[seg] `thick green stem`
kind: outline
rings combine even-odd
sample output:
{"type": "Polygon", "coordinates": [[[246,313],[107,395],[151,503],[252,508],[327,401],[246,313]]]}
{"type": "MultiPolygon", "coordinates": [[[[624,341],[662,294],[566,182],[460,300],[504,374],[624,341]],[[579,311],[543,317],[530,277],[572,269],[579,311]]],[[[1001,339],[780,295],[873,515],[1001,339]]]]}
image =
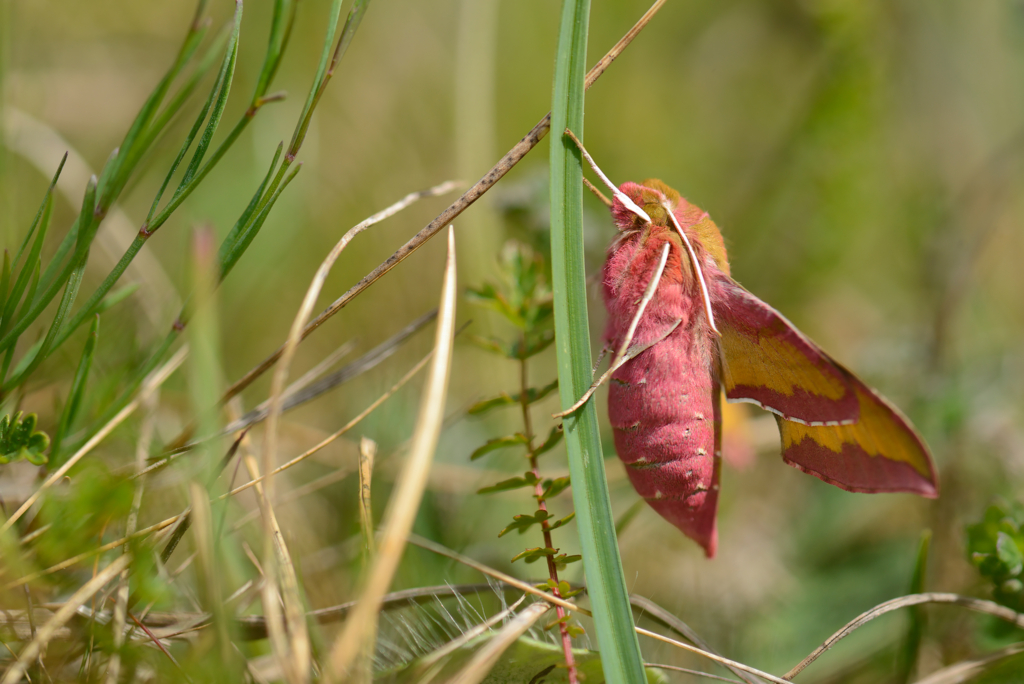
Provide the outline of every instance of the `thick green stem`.
{"type": "MultiPolygon", "coordinates": [[[[590,386],[592,378],[582,227],[582,169],[579,151],[561,133],[568,127],[582,139],[586,44],[589,7],[588,0],[565,0],[557,52],[552,111],[550,169],[551,233],[555,326],[561,402],[563,409],[571,407],[590,386]]],[[[586,578],[605,678],[608,682],[640,684],[646,680],[619,556],[607,484],[596,410],[591,401],[563,421],[568,454],[574,503],[586,578]]]]}

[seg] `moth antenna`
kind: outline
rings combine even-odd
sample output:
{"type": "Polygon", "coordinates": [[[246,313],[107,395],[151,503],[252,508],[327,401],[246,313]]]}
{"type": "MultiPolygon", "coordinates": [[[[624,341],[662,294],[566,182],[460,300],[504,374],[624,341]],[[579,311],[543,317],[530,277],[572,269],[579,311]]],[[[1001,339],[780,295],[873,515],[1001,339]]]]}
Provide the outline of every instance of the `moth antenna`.
{"type": "Polygon", "coordinates": [[[587,179],[585,177],[582,179],[584,184],[598,199],[608,207],[611,208],[613,205],[612,201],[607,198],[602,192],[587,179]]]}
{"type": "Polygon", "coordinates": [[[620,201],[623,205],[647,223],[652,223],[649,215],[616,187],[600,169],[589,154],[581,142],[570,129],[566,128],[564,132],[576,145],[584,158],[602,181],[611,191],[614,197],[620,201]]]}
{"type": "Polygon", "coordinates": [[[666,210],[674,226],[680,235],[686,248],[696,273],[701,292],[705,310],[710,327],[716,336],[721,337],[721,333],[718,330],[715,324],[708,288],[697,256],[685,232],[680,225],[671,207],[665,205],[666,210]]]}
{"type": "Polygon", "coordinates": [[[659,264],[647,286],[635,314],[616,354],[605,373],[596,381],[572,407],[561,412],[553,414],[552,418],[561,418],[571,414],[584,405],[599,387],[607,381],[613,373],[627,361],[633,358],[636,354],[629,354],[629,348],[641,318],[648,304],[652,300],[665,268],[670,248],[670,244],[666,242],[663,248],[659,264]]]}

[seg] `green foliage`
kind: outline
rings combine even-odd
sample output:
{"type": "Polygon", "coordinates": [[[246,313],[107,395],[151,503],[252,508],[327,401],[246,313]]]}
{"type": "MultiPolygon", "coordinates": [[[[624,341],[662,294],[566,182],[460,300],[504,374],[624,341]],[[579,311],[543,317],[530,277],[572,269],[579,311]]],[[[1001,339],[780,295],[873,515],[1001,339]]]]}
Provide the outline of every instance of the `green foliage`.
{"type": "Polygon", "coordinates": [[[42,524],[48,524],[52,527],[39,540],[37,546],[40,562],[45,567],[63,560],[69,556],[95,549],[108,531],[113,532],[112,523],[125,517],[131,506],[134,484],[128,477],[113,475],[105,465],[97,461],[86,461],[72,471],[69,486],[62,488],[47,498],[40,511],[39,517],[42,524]]]}
{"type": "Polygon", "coordinates": [[[50,438],[43,432],[36,430],[37,417],[34,413],[22,418],[22,412],[17,412],[12,419],[10,415],[5,415],[0,421],[0,463],[4,464],[23,459],[35,465],[44,465],[49,458],[44,453],[49,446],[50,438]]]}
{"type": "Polygon", "coordinates": [[[990,506],[981,521],[967,527],[967,549],[970,560],[982,575],[992,583],[994,600],[1018,612],[1024,611],[1024,541],[1024,504],[1000,502],[990,506]]]}

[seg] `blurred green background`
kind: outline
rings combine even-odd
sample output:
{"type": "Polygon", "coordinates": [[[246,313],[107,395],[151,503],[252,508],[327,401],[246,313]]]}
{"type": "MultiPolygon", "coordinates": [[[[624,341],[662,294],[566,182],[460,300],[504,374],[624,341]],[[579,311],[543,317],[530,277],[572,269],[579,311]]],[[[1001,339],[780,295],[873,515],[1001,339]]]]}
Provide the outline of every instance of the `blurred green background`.
{"type": "MultiPolygon", "coordinates": [[[[620,540],[628,586],[680,616],[726,655],[773,672],[785,671],[848,620],[880,601],[907,593],[921,530],[934,531],[927,589],[989,595],[965,556],[964,531],[995,497],[1020,498],[1024,471],[1024,202],[1024,2],[876,0],[672,0],[589,92],[585,141],[614,182],[659,177],[710,213],[724,232],[736,278],[899,405],[924,433],[940,470],[941,497],[933,503],[907,495],[850,495],[782,465],[774,419],[745,406],[728,412],[718,559],[706,561],[697,547],[646,507],[624,530],[620,540]]],[[[548,111],[560,3],[551,0],[375,0],[315,116],[299,159],[304,165],[250,251],[219,292],[224,381],[232,382],[281,344],[316,266],[346,229],[408,193],[452,178],[474,182],[548,111]]],[[[176,51],[194,9],[191,2],[96,0],[86,3],[0,0],[0,90],[6,143],[0,157],[0,236],[16,249],[65,147],[98,170],[176,51]]],[[[303,0],[286,60],[271,90],[287,89],[287,101],[267,106],[222,163],[145,248],[153,262],[126,276],[143,284],[131,300],[105,316],[88,410],[97,415],[115,392],[119,370],[141,363],[188,291],[188,240],[194,226],[209,225],[224,236],[261,180],[278,142],[289,138],[319,53],[329,2],[303,0]]],[[[481,498],[475,490],[525,468],[516,451],[501,451],[470,464],[469,454],[487,439],[521,429],[513,412],[469,419],[464,409],[479,399],[517,388],[517,368],[462,341],[456,353],[445,433],[416,531],[502,569],[537,579],[542,568],[508,563],[532,539],[496,535],[513,514],[533,510],[523,490],[481,498]]],[[[497,254],[508,237],[545,244],[547,140],[456,222],[461,287],[496,279],[497,254]]],[[[300,347],[294,377],[349,339],[368,350],[438,303],[444,244],[433,241],[351,304],[300,347]]],[[[349,477],[282,510],[313,607],[349,600],[360,567],[350,539],[359,533],[355,479],[349,477]]],[[[398,379],[433,343],[422,332],[385,364],[284,419],[284,453],[297,454],[343,424],[398,379]]],[[[354,463],[360,433],[380,442],[382,462],[374,496],[380,516],[417,409],[418,390],[410,387],[384,405],[344,442],[282,478],[281,491],[354,463]]],[[[176,121],[105,226],[120,225],[92,256],[83,292],[96,286],[135,233],[192,117],[176,121]]],[[[435,216],[454,196],[424,201],[357,238],[338,262],[321,299],[325,307],[435,216]]],[[[812,666],[819,679],[878,681],[892,666],[907,619],[899,614],[870,625],[812,666]]],[[[987,623],[951,608],[934,608],[920,656],[925,673],[1000,641],[987,623]]],[[[251,2],[245,6],[238,71],[226,121],[242,114],[264,49],[269,3],[251,2]]],[[[45,429],[53,425],[82,344],[78,336],[24,399],[45,429]]],[[[648,8],[644,1],[594,3],[590,35],[591,64],[648,8]]],[[[480,577],[417,549],[408,549],[396,588],[475,580],[480,577]]],[[[167,442],[189,418],[184,374],[163,390],[158,438],[167,442]]],[[[603,205],[586,197],[589,271],[597,274],[613,229],[603,205]]],[[[51,252],[77,210],[85,180],[64,172],[70,193],[56,203],[51,252]]],[[[636,501],[608,438],[610,488],[619,516],[636,501]]],[[[459,316],[478,335],[510,335],[493,314],[462,301],[459,316]]],[[[136,427],[128,425],[100,456],[115,465],[131,462],[136,427]]],[[[699,661],[643,641],[647,660],[693,665],[699,661]]],[[[542,386],[555,376],[553,355],[531,366],[532,384],[542,386]]],[[[0,490],[9,499],[27,482],[24,468],[9,470],[0,490]]],[[[550,429],[554,397],[533,411],[538,433],[550,429]]],[[[266,398],[269,377],[244,393],[245,410],[266,398]]],[[[560,448],[543,459],[546,474],[567,472],[560,448]]],[[[234,3],[219,0],[211,5],[216,27],[229,18],[234,3]]],[[[596,349],[604,316],[595,286],[592,313],[596,349]]],[[[554,533],[564,552],[576,553],[571,526],[554,533]]],[[[561,516],[571,509],[565,493],[553,505],[561,516]]]]}

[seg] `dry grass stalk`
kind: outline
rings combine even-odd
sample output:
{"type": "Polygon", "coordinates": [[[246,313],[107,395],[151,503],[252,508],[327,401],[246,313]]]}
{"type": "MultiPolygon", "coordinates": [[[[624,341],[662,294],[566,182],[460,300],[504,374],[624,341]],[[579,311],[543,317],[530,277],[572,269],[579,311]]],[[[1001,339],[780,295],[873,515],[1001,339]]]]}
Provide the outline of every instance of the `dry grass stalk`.
{"type": "Polygon", "coordinates": [[[367,560],[371,562],[376,552],[374,534],[374,527],[372,509],[371,482],[374,463],[378,448],[377,443],[364,435],[360,442],[359,468],[360,514],[361,525],[363,533],[367,560]]]}
{"type": "Polygon", "coordinates": [[[442,426],[454,342],[456,290],[454,230],[449,228],[448,252],[433,356],[429,376],[425,386],[407,463],[388,505],[380,546],[358,605],[346,622],[342,632],[335,641],[325,675],[326,683],[342,680],[367,642],[376,635],[367,631],[367,626],[376,622],[371,618],[376,615],[399,562],[419,507],[442,426]]]}
{"type": "Polygon", "coordinates": [[[785,675],[785,679],[792,679],[840,640],[868,622],[882,615],[902,608],[929,603],[955,604],[979,612],[994,616],[1018,627],[1024,629],[1024,615],[994,602],[950,593],[931,593],[912,594],[887,601],[863,613],[835,633],[807,657],[785,675]]]}

